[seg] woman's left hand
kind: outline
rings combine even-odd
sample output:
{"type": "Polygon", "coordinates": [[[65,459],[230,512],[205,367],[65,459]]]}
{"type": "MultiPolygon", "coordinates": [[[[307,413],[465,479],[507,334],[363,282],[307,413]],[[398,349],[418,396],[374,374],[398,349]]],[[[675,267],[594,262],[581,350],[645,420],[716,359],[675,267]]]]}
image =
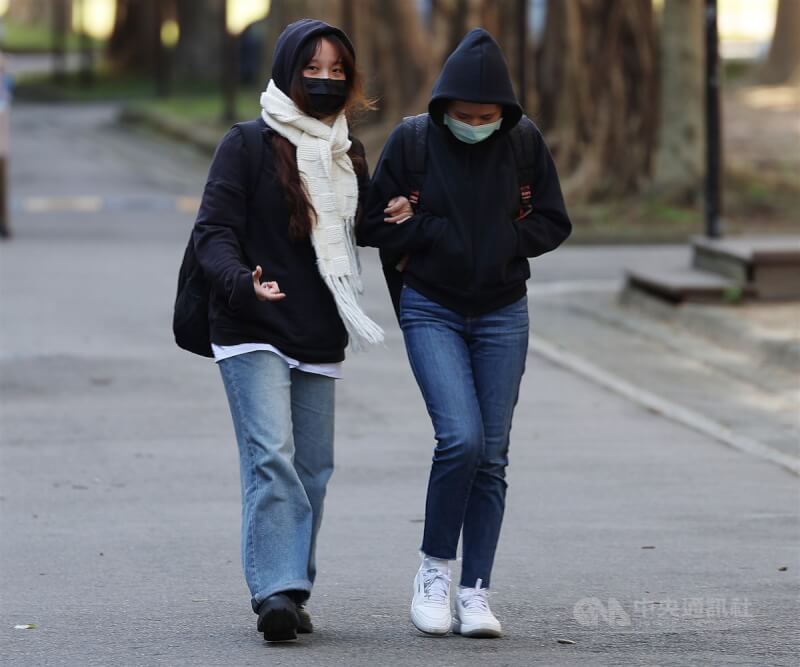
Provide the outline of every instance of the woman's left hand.
{"type": "Polygon", "coordinates": [[[404,222],[414,215],[413,209],[408,199],[402,195],[391,199],[384,211],[387,216],[384,221],[391,224],[400,224],[404,222]]]}

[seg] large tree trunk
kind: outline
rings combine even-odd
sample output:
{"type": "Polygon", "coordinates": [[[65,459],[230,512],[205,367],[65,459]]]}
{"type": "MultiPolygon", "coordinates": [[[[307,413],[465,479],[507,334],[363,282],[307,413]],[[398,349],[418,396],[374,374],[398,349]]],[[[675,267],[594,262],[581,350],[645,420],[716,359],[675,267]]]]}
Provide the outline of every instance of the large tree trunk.
{"type": "Polygon", "coordinates": [[[796,81],[800,82],[800,0],[779,0],[772,42],[767,59],[760,73],[761,83],[773,85],[796,81]]]}
{"type": "Polygon", "coordinates": [[[382,85],[376,89],[381,99],[385,118],[396,121],[404,115],[425,111],[434,84],[446,59],[458,45],[469,30],[476,27],[483,27],[493,34],[503,48],[514,80],[518,78],[517,60],[514,56],[519,44],[518,0],[434,0],[431,5],[431,26],[423,27],[415,0],[394,0],[371,10],[375,14],[365,33],[359,36],[372,42],[375,61],[382,64],[378,73],[382,85]],[[381,33],[371,30],[370,26],[382,21],[381,33]]]}
{"type": "Polygon", "coordinates": [[[505,55],[518,98],[523,102],[531,97],[532,92],[533,70],[528,64],[532,59],[532,54],[527,36],[528,30],[527,21],[521,18],[521,4],[525,4],[528,0],[503,0],[496,2],[489,0],[483,0],[478,25],[489,31],[495,38],[501,46],[505,55]],[[521,56],[526,61],[521,63],[521,56]],[[524,55],[520,50],[524,48],[524,55]]]}
{"type": "Polygon", "coordinates": [[[177,12],[180,29],[180,39],[174,54],[174,66],[176,78],[185,81],[207,81],[216,82],[220,80],[224,63],[223,52],[223,0],[206,0],[199,2],[192,0],[177,0],[177,12]]]}
{"type": "Polygon", "coordinates": [[[12,0],[9,4],[7,17],[11,20],[17,23],[30,24],[46,24],[50,19],[51,14],[50,9],[51,0],[12,0]]]}
{"type": "Polygon", "coordinates": [[[480,25],[492,32],[504,48],[511,67],[512,75],[516,77],[515,51],[519,34],[517,16],[519,0],[435,0],[432,4],[431,26],[423,25],[416,0],[386,0],[379,3],[372,0],[303,0],[296,2],[275,0],[266,23],[265,67],[269,65],[275,41],[285,25],[303,16],[315,16],[341,27],[350,35],[356,49],[359,68],[365,75],[368,95],[377,98],[379,111],[368,118],[372,122],[394,125],[405,115],[422,112],[426,109],[431,89],[445,59],[458,44],[469,29],[480,25]]]}
{"type": "Polygon", "coordinates": [[[353,0],[355,10],[352,14],[354,31],[353,38],[362,72],[365,76],[369,95],[378,99],[379,112],[370,119],[377,122],[396,123],[406,114],[422,112],[427,101],[426,86],[429,93],[430,49],[428,31],[423,27],[414,0],[387,0],[378,4],[367,0],[353,0]]]}
{"type": "Polygon", "coordinates": [[[697,203],[702,192],[704,168],[704,64],[705,60],[704,39],[704,0],[666,0],[662,13],[660,70],[662,107],[658,149],[655,160],[653,186],[655,193],[679,203],[697,203]]]}
{"type": "Polygon", "coordinates": [[[160,29],[158,28],[159,4],[171,4],[170,0],[118,0],[114,28],[107,47],[107,55],[109,60],[116,69],[128,71],[152,72],[155,66],[155,61],[160,39],[160,29]]]}
{"type": "Polygon", "coordinates": [[[651,0],[571,0],[567,3],[557,0],[549,2],[546,31],[537,62],[538,113],[533,116],[548,133],[548,138],[561,170],[564,189],[573,199],[586,199],[601,195],[637,192],[649,178],[656,135],[658,103],[658,72],[651,0]]]}

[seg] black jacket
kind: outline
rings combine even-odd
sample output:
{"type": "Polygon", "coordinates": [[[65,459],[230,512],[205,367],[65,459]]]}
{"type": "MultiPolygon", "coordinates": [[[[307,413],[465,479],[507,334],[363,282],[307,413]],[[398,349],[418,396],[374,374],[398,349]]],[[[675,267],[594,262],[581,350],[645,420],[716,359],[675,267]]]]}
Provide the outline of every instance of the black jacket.
{"type": "MultiPolygon", "coordinates": [[[[304,362],[321,363],[343,361],[348,338],[331,293],[320,276],[310,239],[294,240],[288,235],[289,216],[284,193],[276,172],[272,143],[273,131],[263,123],[263,148],[262,169],[257,190],[247,201],[251,180],[248,156],[241,131],[235,127],[225,135],[218,147],[211,166],[193,234],[196,256],[212,287],[209,313],[211,342],[220,345],[259,342],[272,344],[286,354],[304,362]],[[262,280],[278,282],[286,298],[278,302],[258,301],[250,274],[258,264],[263,268],[262,280]]],[[[297,52],[297,40],[303,41],[315,35],[336,30],[321,22],[307,20],[278,45],[275,62],[286,68],[286,59],[277,57],[281,48],[297,52]]],[[[359,174],[359,191],[364,194],[367,184],[367,173],[359,174]]],[[[354,139],[351,152],[364,156],[363,146],[354,139]]]]}
{"type": "Polygon", "coordinates": [[[532,189],[532,209],[519,219],[520,198],[515,162],[507,132],[518,123],[523,113],[514,95],[508,71],[499,46],[487,32],[477,28],[469,33],[449,58],[434,88],[430,104],[425,177],[414,217],[399,225],[385,223],[383,210],[392,197],[411,193],[413,177],[404,161],[403,132],[397,127],[387,142],[373,176],[364,219],[358,230],[360,244],[411,255],[403,276],[405,283],[442,305],[464,315],[481,315],[514,302],[525,294],[530,271],[527,259],[554,250],[569,236],[571,229],[553,160],[538,130],[534,141],[536,176],[532,189]],[[457,140],[443,123],[444,108],[449,100],[501,104],[504,110],[502,127],[483,142],[469,145],[457,140]]]}

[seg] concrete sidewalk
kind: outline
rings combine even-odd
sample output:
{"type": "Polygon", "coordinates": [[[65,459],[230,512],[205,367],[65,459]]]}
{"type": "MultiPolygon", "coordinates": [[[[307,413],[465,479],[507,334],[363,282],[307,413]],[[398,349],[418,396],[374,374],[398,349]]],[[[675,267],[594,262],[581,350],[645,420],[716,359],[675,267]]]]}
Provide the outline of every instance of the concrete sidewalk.
{"type": "MultiPolygon", "coordinates": [[[[567,665],[796,665],[798,628],[798,481],[783,469],[724,446],[531,354],[512,436],[508,509],[495,572],[493,606],[507,633],[501,640],[433,639],[419,635],[407,621],[432,443],[431,427],[409,370],[374,254],[364,253],[367,309],[388,329],[387,347],[349,358],[337,398],[337,462],[321,536],[319,582],[310,606],[318,631],[291,645],[268,646],[257,633],[238,561],[239,487],[235,446],[222,386],[213,363],[184,353],[173,345],[169,326],[176,273],[192,217],[176,211],[50,212],[18,216],[15,241],[0,246],[0,563],[0,656],[13,665],[567,665]]],[[[12,180],[21,196],[73,191],[103,197],[133,190],[158,197],[197,195],[206,165],[188,162],[185,154],[106,128],[102,111],[66,111],[55,119],[42,109],[26,108],[24,124],[59,123],[40,139],[35,131],[20,135],[12,180]],[[114,161],[71,166],[72,155],[90,135],[99,156],[113,149],[114,161]],[[46,147],[52,157],[45,165],[35,159],[46,147]]],[[[628,250],[567,248],[535,265],[534,287],[554,283],[614,280],[628,250]]],[[[531,290],[532,331],[560,345],[576,339],[587,357],[594,360],[603,341],[581,320],[561,319],[531,290]]],[[[640,335],[630,330],[620,335],[639,346],[640,335]]]]}

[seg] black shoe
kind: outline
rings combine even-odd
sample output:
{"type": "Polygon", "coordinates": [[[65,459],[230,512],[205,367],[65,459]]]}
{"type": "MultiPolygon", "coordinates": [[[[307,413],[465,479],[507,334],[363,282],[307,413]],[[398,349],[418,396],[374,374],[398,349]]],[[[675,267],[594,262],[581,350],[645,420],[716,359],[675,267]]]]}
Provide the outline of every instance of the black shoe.
{"type": "Polygon", "coordinates": [[[303,604],[297,604],[297,609],[298,621],[297,632],[301,634],[309,634],[313,632],[313,626],[310,614],[303,604]]]}
{"type": "Polygon", "coordinates": [[[259,632],[263,632],[265,640],[273,642],[295,640],[299,622],[296,604],[291,598],[283,593],[277,593],[265,599],[259,606],[257,628],[259,632]]]}

